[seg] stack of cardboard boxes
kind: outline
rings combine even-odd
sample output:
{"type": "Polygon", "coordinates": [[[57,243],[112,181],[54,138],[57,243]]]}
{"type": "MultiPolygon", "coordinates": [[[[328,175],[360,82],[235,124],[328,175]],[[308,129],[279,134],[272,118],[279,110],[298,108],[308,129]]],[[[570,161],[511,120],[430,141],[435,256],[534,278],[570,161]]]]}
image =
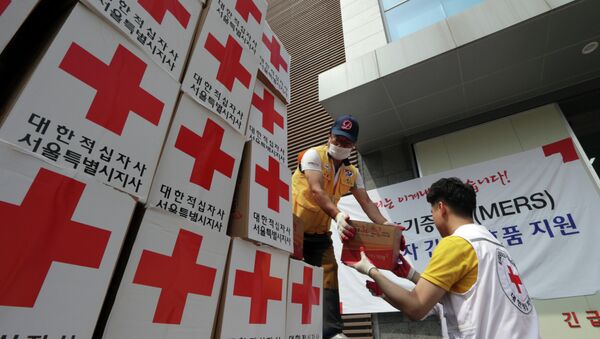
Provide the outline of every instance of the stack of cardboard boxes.
{"type": "MultiPolygon", "coordinates": [[[[0,132],[0,337],[92,338],[92,334],[106,338],[270,338],[321,337],[322,301],[322,270],[290,258],[294,243],[291,204],[291,178],[287,165],[287,104],[289,100],[289,55],[266,23],[266,0],[83,0],[73,2],[32,71],[4,104],[0,132]]],[[[0,33],[6,41],[22,25],[40,25],[24,20],[38,1],[0,1],[0,27],[7,25],[3,16],[15,3],[31,3],[19,20],[11,14],[13,31],[0,33]]]]}

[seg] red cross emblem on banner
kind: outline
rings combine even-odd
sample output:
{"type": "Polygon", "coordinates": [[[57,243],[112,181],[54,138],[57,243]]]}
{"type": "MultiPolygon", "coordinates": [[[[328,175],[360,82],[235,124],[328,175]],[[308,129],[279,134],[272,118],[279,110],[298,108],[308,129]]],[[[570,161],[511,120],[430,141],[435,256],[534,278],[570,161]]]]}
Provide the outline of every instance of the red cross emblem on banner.
{"type": "Polygon", "coordinates": [[[249,272],[241,270],[236,270],[233,295],[237,296],[248,297],[251,299],[251,303],[249,321],[250,324],[266,324],[267,319],[268,301],[271,300],[282,301],[282,287],[283,281],[282,279],[270,276],[271,258],[271,254],[257,250],[254,265],[254,272],[249,272]]]}
{"type": "Polygon", "coordinates": [[[231,178],[233,172],[235,161],[233,157],[221,150],[221,146],[224,134],[224,129],[208,117],[202,137],[196,134],[185,126],[181,126],[175,144],[176,148],[189,155],[195,159],[194,164],[190,178],[190,182],[199,185],[207,190],[211,189],[212,182],[215,171],[219,172],[229,178],[231,178]]]}
{"type": "Polygon", "coordinates": [[[231,36],[229,34],[225,47],[209,32],[205,45],[206,50],[220,62],[216,78],[220,82],[230,91],[232,91],[234,82],[237,79],[241,84],[247,88],[249,88],[252,77],[245,67],[240,62],[243,50],[241,45],[231,36]]]}
{"type": "Polygon", "coordinates": [[[262,17],[262,14],[259,9],[256,5],[253,0],[237,0],[235,7],[236,10],[247,23],[251,14],[252,16],[260,25],[262,17]]]}
{"type": "Polygon", "coordinates": [[[180,229],[172,255],[168,256],[147,250],[143,251],[132,283],[162,288],[154,315],[153,323],[180,324],[183,314],[188,294],[194,294],[206,296],[211,296],[216,275],[216,269],[196,263],[200,250],[203,238],[202,236],[184,229],[180,229]]]}
{"type": "Polygon", "coordinates": [[[279,199],[280,197],[289,202],[289,186],[284,181],[280,180],[280,163],[274,158],[269,155],[269,161],[268,170],[266,170],[257,164],[255,168],[255,182],[268,189],[268,207],[276,212],[279,212],[279,199]]]}
{"type": "Polygon", "coordinates": [[[190,18],[190,14],[182,4],[177,0],[138,0],[138,3],[161,25],[167,10],[176,18],[176,20],[180,23],[184,29],[187,28],[190,18]]]}
{"type": "Polygon", "coordinates": [[[288,73],[288,66],[286,62],[281,54],[281,46],[274,35],[270,41],[267,36],[263,33],[262,40],[263,42],[270,52],[270,61],[276,70],[280,71],[280,68],[283,68],[288,73]]]}
{"type": "Polygon", "coordinates": [[[276,124],[283,129],[284,127],[284,120],[283,116],[278,113],[275,109],[275,100],[273,95],[269,91],[265,89],[263,94],[263,98],[261,98],[254,92],[252,100],[252,105],[256,107],[262,114],[262,126],[268,131],[272,134],[274,133],[274,125],[276,124]]]}
{"type": "Polygon", "coordinates": [[[106,230],[71,220],[85,188],[85,184],[57,173],[41,168],[20,205],[0,201],[0,276],[2,280],[0,287],[0,306],[29,307],[34,306],[43,284],[53,262],[57,262],[96,269],[100,267],[111,232],[106,230]]]}
{"type": "Polygon", "coordinates": [[[512,267],[508,266],[509,274],[510,281],[515,285],[518,291],[518,293],[522,293],[520,285],[522,285],[522,282],[519,276],[519,275],[513,273],[512,267]]]}
{"type": "Polygon", "coordinates": [[[312,321],[312,305],[320,305],[320,287],[312,287],[313,275],[313,269],[305,266],[303,274],[303,284],[295,283],[292,284],[292,303],[302,304],[302,317],[301,324],[310,324],[312,321]]]}
{"type": "Polygon", "coordinates": [[[124,47],[119,45],[109,65],[105,64],[76,43],[72,43],[59,67],[63,70],[96,90],[96,94],[87,113],[86,118],[118,135],[121,135],[130,112],[134,112],[154,125],[158,125],[165,104],[140,87],[141,82],[147,66],[144,62],[124,47]]]}
{"type": "Polygon", "coordinates": [[[0,0],[0,16],[2,15],[11,2],[11,0],[0,0]]]}

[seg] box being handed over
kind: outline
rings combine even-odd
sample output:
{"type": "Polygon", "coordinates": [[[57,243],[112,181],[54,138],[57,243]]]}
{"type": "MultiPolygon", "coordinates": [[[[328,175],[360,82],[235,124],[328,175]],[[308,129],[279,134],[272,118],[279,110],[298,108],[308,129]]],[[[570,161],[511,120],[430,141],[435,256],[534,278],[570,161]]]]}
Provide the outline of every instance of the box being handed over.
{"type": "Polygon", "coordinates": [[[347,264],[354,263],[360,261],[360,248],[364,246],[365,254],[377,268],[392,270],[395,266],[399,255],[400,247],[400,242],[402,235],[402,228],[395,225],[384,225],[358,221],[351,221],[351,225],[356,229],[355,237],[347,242],[344,242],[342,252],[341,261],[347,264]]]}

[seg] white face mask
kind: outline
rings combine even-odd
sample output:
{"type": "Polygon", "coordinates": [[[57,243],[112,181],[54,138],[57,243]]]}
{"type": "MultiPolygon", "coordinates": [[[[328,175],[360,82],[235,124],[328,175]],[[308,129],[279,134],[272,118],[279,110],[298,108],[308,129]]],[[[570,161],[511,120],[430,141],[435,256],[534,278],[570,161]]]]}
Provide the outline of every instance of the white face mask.
{"type": "Polygon", "coordinates": [[[345,148],[341,147],[331,144],[329,144],[328,149],[328,154],[337,160],[343,160],[347,159],[350,155],[352,151],[352,148],[345,148]]]}

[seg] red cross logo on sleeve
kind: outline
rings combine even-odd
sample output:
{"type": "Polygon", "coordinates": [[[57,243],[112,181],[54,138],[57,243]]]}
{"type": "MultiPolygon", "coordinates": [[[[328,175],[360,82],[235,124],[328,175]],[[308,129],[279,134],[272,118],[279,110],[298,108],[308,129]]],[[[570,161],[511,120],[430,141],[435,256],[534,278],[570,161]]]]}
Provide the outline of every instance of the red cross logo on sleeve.
{"type": "Polygon", "coordinates": [[[57,262],[96,269],[100,266],[111,233],[112,232],[71,220],[85,188],[85,184],[41,167],[20,206],[0,201],[0,282],[0,306],[29,307],[34,306],[43,284],[53,262],[57,262]]]}
{"type": "Polygon", "coordinates": [[[259,9],[256,5],[253,0],[237,0],[235,7],[236,10],[247,23],[250,15],[260,24],[262,18],[262,14],[259,9]]]}
{"type": "Polygon", "coordinates": [[[268,207],[276,212],[279,212],[279,199],[280,197],[289,202],[289,186],[284,181],[280,180],[280,173],[279,162],[273,157],[269,156],[269,169],[266,170],[257,164],[255,168],[255,181],[268,190],[268,207]]]}
{"type": "Polygon", "coordinates": [[[292,303],[302,304],[302,317],[301,324],[311,324],[312,309],[312,305],[320,305],[320,287],[312,287],[313,273],[313,268],[304,266],[303,284],[295,283],[292,284],[292,303]]]}
{"type": "Polygon", "coordinates": [[[519,276],[519,275],[514,274],[512,267],[508,266],[509,274],[510,281],[515,285],[518,291],[518,293],[522,293],[520,285],[522,285],[522,282],[519,276]]]}
{"type": "Polygon", "coordinates": [[[168,256],[150,251],[144,249],[132,283],[160,288],[161,292],[153,319],[153,323],[180,324],[183,314],[188,293],[206,296],[211,296],[216,275],[216,269],[196,263],[200,250],[203,238],[202,236],[184,229],[180,229],[172,255],[168,256]]]}
{"type": "Polygon", "coordinates": [[[165,104],[140,87],[141,82],[147,66],[144,62],[124,47],[119,45],[109,65],[105,64],[76,43],[72,43],[59,67],[63,70],[96,90],[96,94],[87,113],[86,118],[118,135],[121,135],[130,112],[134,112],[154,125],[158,125],[165,104]]]}
{"type": "Polygon", "coordinates": [[[270,53],[270,61],[276,70],[280,71],[280,68],[283,68],[288,73],[288,66],[286,62],[281,54],[281,47],[274,35],[270,41],[267,36],[263,33],[262,41],[267,48],[269,49],[270,53]]]}
{"type": "Polygon", "coordinates": [[[180,23],[184,29],[187,28],[190,18],[190,14],[182,4],[177,0],[138,0],[138,3],[161,25],[167,10],[176,18],[176,20],[180,23]]]}
{"type": "Polygon", "coordinates": [[[241,46],[233,37],[229,35],[225,47],[209,32],[205,45],[206,50],[220,62],[216,78],[220,82],[230,91],[232,91],[234,82],[237,79],[241,84],[247,88],[249,88],[251,80],[251,74],[247,70],[240,62],[243,50],[241,46]]]}
{"type": "Polygon", "coordinates": [[[251,324],[266,324],[267,319],[268,301],[271,300],[282,301],[282,279],[270,276],[271,254],[257,250],[254,265],[254,272],[249,272],[240,270],[236,270],[233,295],[237,296],[248,297],[251,299],[249,322],[251,324]]]}
{"type": "Polygon", "coordinates": [[[0,0],[0,16],[2,15],[11,2],[11,0],[0,0]]]}
{"type": "Polygon", "coordinates": [[[283,129],[284,127],[284,121],[283,116],[278,113],[275,109],[274,104],[275,102],[274,97],[269,91],[265,89],[263,94],[263,98],[261,98],[254,92],[252,100],[252,105],[256,107],[262,114],[262,126],[268,131],[272,134],[274,133],[274,125],[276,124],[283,129]]]}
{"type": "Polygon", "coordinates": [[[199,185],[207,190],[211,189],[212,182],[215,171],[219,172],[229,178],[231,178],[235,162],[234,158],[220,149],[224,134],[224,129],[208,117],[204,130],[203,136],[199,136],[185,126],[181,126],[174,147],[191,156],[195,159],[194,164],[190,178],[190,182],[199,185]]]}

